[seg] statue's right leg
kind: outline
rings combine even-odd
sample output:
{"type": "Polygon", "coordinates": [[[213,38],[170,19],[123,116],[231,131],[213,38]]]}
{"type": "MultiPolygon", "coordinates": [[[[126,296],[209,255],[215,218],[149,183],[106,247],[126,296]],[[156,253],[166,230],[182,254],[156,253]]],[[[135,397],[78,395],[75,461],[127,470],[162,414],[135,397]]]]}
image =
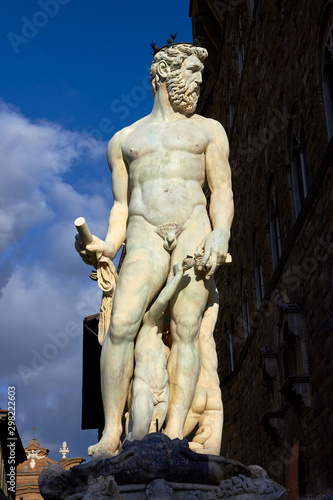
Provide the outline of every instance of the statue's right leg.
{"type": "Polygon", "coordinates": [[[169,272],[170,259],[169,255],[162,246],[162,241],[149,224],[142,220],[128,225],[127,237],[127,252],[118,279],[114,299],[110,330],[103,344],[101,356],[101,384],[105,421],[105,426],[102,438],[96,445],[89,447],[88,454],[97,457],[103,455],[114,455],[119,447],[122,430],[121,420],[126,400],[128,395],[129,383],[133,373],[133,362],[134,340],[139,328],[144,314],[150,302],[163,285],[169,272]]]}

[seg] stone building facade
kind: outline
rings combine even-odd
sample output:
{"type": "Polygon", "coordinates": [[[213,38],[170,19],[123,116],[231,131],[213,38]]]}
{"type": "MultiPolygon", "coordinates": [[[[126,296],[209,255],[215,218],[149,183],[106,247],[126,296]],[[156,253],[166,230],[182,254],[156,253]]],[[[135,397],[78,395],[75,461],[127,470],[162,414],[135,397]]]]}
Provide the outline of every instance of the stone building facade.
{"type": "Polygon", "coordinates": [[[34,437],[27,445],[25,448],[27,459],[17,467],[16,488],[16,500],[42,500],[38,485],[39,476],[44,467],[51,464],[60,464],[67,470],[82,463],[84,459],[80,457],[71,458],[67,458],[66,455],[69,451],[65,441],[62,447],[59,451],[63,455],[59,462],[47,456],[50,450],[40,445],[40,444],[34,437]]]}
{"type": "Polygon", "coordinates": [[[333,490],[332,474],[333,450],[333,194],[332,173],[333,139],[333,2],[321,0],[273,0],[191,0],[193,37],[209,50],[198,113],[221,121],[228,134],[235,203],[235,213],[230,244],[233,264],[220,270],[217,275],[221,306],[215,334],[225,415],[222,454],[249,464],[258,464],[265,468],[272,478],[291,489],[291,498],[333,490]]]}

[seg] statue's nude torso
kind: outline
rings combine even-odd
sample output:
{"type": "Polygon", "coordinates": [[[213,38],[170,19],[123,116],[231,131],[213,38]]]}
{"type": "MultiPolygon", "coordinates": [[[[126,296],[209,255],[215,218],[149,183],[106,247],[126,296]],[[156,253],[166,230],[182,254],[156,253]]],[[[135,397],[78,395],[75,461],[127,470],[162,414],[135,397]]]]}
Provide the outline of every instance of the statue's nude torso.
{"type": "Polygon", "coordinates": [[[130,194],[129,217],[140,216],[154,226],[169,222],[175,222],[184,225],[195,211],[206,212],[206,200],[202,190],[205,180],[205,153],[209,140],[209,134],[204,125],[204,119],[195,115],[191,119],[187,119],[168,122],[160,122],[154,121],[148,117],[126,129],[122,145],[122,149],[128,168],[130,194]]]}

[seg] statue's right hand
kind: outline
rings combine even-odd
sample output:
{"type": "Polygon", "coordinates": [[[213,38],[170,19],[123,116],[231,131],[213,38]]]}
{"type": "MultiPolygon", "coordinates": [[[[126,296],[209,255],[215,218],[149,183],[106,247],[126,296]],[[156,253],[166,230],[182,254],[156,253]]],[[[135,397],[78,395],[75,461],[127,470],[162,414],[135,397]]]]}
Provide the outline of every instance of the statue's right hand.
{"type": "Polygon", "coordinates": [[[102,240],[95,236],[93,236],[93,242],[87,245],[86,246],[86,250],[91,253],[102,255],[112,260],[114,259],[116,255],[116,251],[115,246],[112,242],[107,242],[102,240]]]}
{"type": "Polygon", "coordinates": [[[83,261],[87,264],[92,266],[96,268],[96,254],[87,250],[85,244],[82,240],[79,234],[75,234],[75,248],[76,250],[80,255],[83,261]]]}
{"type": "Polygon", "coordinates": [[[114,245],[112,243],[104,241],[93,235],[93,242],[87,245],[83,243],[79,234],[76,234],[75,239],[75,247],[77,251],[80,255],[82,259],[85,263],[94,267],[95,269],[97,264],[96,257],[96,253],[99,253],[99,255],[103,255],[113,260],[116,254],[114,245]]]}

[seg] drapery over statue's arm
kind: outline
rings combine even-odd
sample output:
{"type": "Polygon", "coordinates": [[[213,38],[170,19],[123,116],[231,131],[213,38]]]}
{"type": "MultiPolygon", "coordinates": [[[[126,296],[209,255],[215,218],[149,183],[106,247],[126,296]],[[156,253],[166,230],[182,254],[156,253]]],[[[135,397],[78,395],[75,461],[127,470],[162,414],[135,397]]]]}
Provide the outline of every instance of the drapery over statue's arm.
{"type": "Polygon", "coordinates": [[[113,260],[121,246],[126,241],[126,231],[128,216],[128,204],[129,200],[128,183],[128,174],[126,164],[123,157],[120,139],[121,132],[117,132],[109,142],[107,150],[107,157],[109,166],[112,176],[112,186],[114,203],[110,212],[106,237],[104,241],[93,235],[93,242],[85,247],[85,249],[79,248],[79,241],[76,247],[80,253],[82,258],[86,263],[94,265],[94,260],[96,253],[98,253],[113,260]]]}
{"type": "Polygon", "coordinates": [[[209,212],[211,221],[213,228],[212,232],[202,240],[195,253],[195,257],[203,256],[198,267],[199,270],[207,270],[206,279],[213,275],[218,266],[222,264],[227,259],[228,245],[230,234],[230,228],[232,223],[234,212],[233,194],[231,184],[231,173],[228,160],[229,154],[229,144],[225,131],[218,121],[209,119],[209,131],[212,136],[206,151],[206,175],[211,194],[210,208],[209,212]]]}

